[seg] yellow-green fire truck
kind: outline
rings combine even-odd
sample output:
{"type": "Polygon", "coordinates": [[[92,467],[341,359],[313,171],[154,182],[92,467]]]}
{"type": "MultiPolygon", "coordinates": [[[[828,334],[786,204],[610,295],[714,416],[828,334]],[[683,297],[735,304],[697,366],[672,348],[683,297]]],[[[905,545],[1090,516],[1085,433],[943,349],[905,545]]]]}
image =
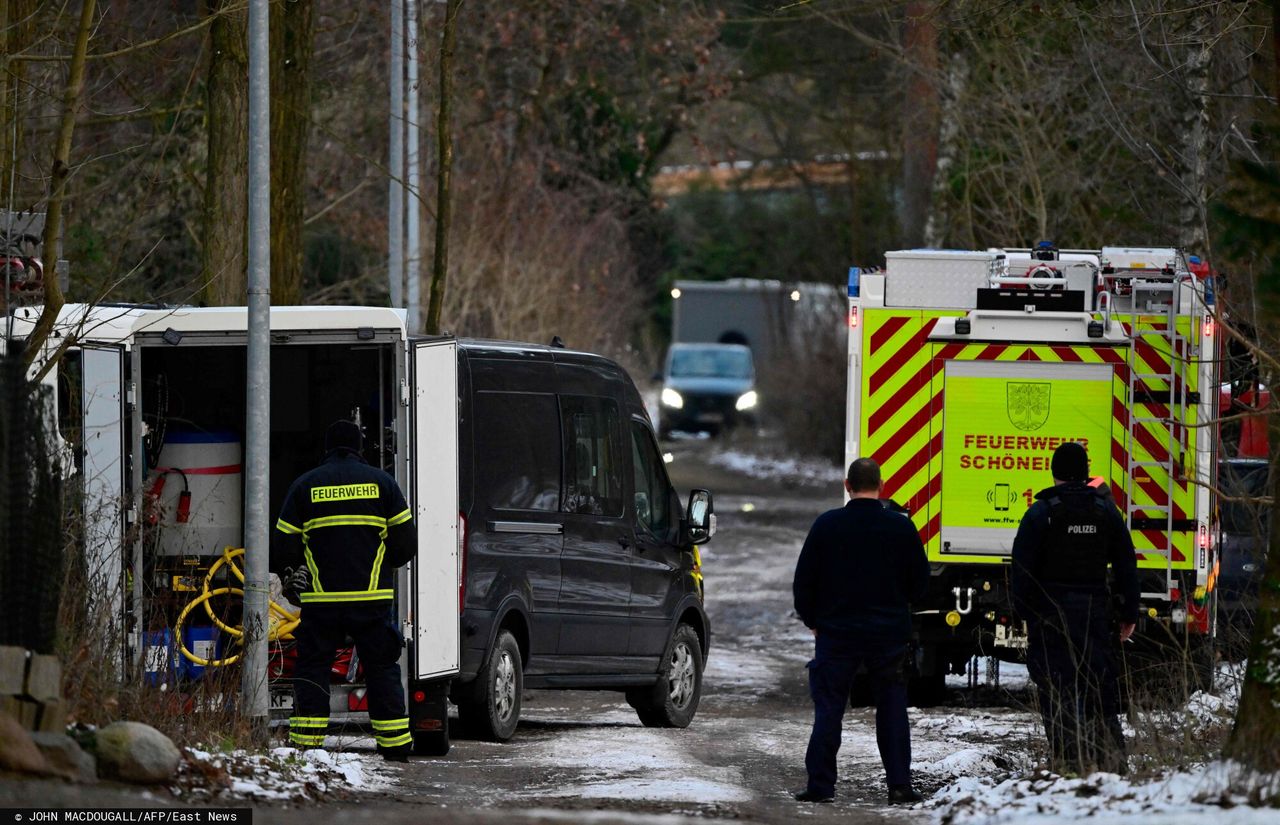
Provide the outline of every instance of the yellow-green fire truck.
{"type": "Polygon", "coordinates": [[[1218,366],[1212,282],[1192,272],[1193,261],[1178,249],[1113,247],[1061,251],[1046,243],[1034,249],[890,251],[883,270],[850,269],[846,462],[865,455],[881,465],[887,497],[906,507],[923,541],[933,570],[929,595],[916,609],[918,696],[940,692],[947,673],[961,673],[975,654],[1016,661],[1025,649],[1025,632],[1008,599],[1011,548],[1018,524],[1036,492],[1052,484],[1048,461],[1059,442],[1076,440],[1087,446],[1092,474],[1105,480],[1132,531],[1142,584],[1142,638],[1194,652],[1204,672],[1214,628],[1216,425],[1214,419],[1218,366]]]}

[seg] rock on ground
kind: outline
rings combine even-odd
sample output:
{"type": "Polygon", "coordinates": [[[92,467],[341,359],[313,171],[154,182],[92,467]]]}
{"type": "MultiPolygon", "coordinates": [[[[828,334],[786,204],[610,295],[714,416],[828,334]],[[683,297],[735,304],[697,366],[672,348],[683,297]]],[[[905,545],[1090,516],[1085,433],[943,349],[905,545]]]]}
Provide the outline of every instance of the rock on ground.
{"type": "Polygon", "coordinates": [[[156,783],[168,781],[174,776],[182,757],[181,752],[171,740],[151,726],[136,722],[121,721],[113,723],[99,731],[96,738],[96,747],[99,771],[105,777],[138,783],[156,783]]]}
{"type": "Polygon", "coordinates": [[[25,773],[47,773],[49,767],[44,757],[28,732],[8,713],[0,712],[0,770],[6,770],[25,773]]]}
{"type": "Polygon", "coordinates": [[[50,772],[68,779],[81,782],[96,782],[96,763],[94,757],[86,752],[69,736],[60,733],[38,732],[32,734],[32,738],[48,764],[50,772]]]}

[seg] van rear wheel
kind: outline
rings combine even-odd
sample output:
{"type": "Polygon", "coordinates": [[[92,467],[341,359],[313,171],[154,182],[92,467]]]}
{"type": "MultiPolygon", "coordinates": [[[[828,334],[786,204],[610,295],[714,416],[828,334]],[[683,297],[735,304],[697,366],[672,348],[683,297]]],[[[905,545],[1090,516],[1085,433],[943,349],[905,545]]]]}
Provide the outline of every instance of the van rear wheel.
{"type": "Polygon", "coordinates": [[[701,646],[698,636],[692,627],[682,623],[677,628],[660,665],[658,682],[651,687],[629,690],[626,694],[627,701],[636,711],[641,721],[646,727],[683,728],[690,724],[698,707],[702,685],[703,661],[701,646]]]}
{"type": "Polygon", "coordinates": [[[523,686],[522,662],[519,647],[513,635],[509,631],[501,630],[475,681],[475,690],[472,698],[458,704],[460,722],[473,736],[490,741],[507,741],[514,735],[519,719],[523,686]]]}

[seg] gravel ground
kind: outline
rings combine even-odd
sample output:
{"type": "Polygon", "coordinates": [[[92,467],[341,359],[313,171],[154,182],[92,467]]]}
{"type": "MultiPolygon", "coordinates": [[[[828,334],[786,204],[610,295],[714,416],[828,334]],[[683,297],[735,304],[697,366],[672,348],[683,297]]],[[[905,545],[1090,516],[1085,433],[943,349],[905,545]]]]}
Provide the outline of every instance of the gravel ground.
{"type": "MultiPolygon", "coordinates": [[[[846,718],[837,801],[831,805],[803,805],[790,800],[790,792],[804,786],[803,756],[811,719],[803,666],[811,654],[811,636],[790,613],[790,585],[795,559],[807,528],[817,513],[841,503],[838,468],[826,478],[810,464],[791,474],[773,472],[768,461],[713,461],[726,447],[715,441],[680,439],[664,446],[671,454],[669,469],[682,497],[695,485],[714,492],[720,533],[702,549],[708,610],[713,626],[712,645],[698,717],[687,730],[644,729],[619,693],[528,691],[517,736],[506,745],[456,739],[449,756],[383,767],[372,754],[372,741],[361,737],[343,740],[344,749],[367,755],[372,784],[348,794],[330,793],[318,804],[224,798],[205,805],[253,805],[258,822],[490,822],[673,823],[693,819],[726,819],[760,823],[824,822],[863,823],[928,821],[930,810],[887,808],[871,708],[853,708],[846,718]]],[[[1025,674],[1005,668],[1002,689],[955,690],[949,706],[912,711],[914,767],[918,787],[929,794],[961,775],[997,776],[1034,764],[1038,734],[1026,707],[1025,674]]],[[[188,800],[163,790],[146,795],[120,787],[78,788],[61,784],[0,778],[0,805],[174,805],[188,800]]],[[[737,438],[731,450],[751,452],[750,439],[737,438]]]]}

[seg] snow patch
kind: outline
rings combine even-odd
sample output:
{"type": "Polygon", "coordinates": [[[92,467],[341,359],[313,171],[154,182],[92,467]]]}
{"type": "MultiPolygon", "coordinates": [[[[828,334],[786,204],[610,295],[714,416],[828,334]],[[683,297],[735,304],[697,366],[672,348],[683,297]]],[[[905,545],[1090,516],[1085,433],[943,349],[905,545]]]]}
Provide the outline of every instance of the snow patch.
{"type": "Polygon", "coordinates": [[[984,739],[997,739],[1013,735],[1024,736],[1039,734],[1038,720],[1030,714],[1013,711],[1002,713],[975,710],[964,714],[927,715],[917,719],[914,724],[915,729],[929,731],[949,737],[978,737],[984,739]]]}
{"type": "MultiPolygon", "coordinates": [[[[1007,690],[1017,690],[1027,688],[1030,684],[1030,680],[1025,664],[1005,662],[997,662],[998,670],[998,687],[1007,690]]],[[[947,686],[953,689],[964,689],[969,687],[969,674],[949,674],[945,677],[947,686]]],[[[979,686],[990,688],[996,687],[995,681],[986,673],[991,664],[985,659],[979,659],[980,675],[978,682],[979,686]]]]}
{"type": "Polygon", "coordinates": [[[751,793],[743,788],[733,785],[680,776],[673,772],[666,776],[641,777],[591,784],[578,788],[574,796],[585,799],[600,799],[623,798],[637,800],[707,803],[712,802],[747,802],[753,798],[751,793]]]}
{"type": "Polygon", "coordinates": [[[336,753],[318,749],[300,750],[281,746],[263,754],[239,750],[217,753],[195,748],[186,749],[187,763],[178,777],[185,793],[210,798],[233,797],[250,798],[257,801],[306,801],[330,795],[377,791],[391,788],[395,783],[382,759],[372,754],[336,753]]]}
{"type": "Polygon", "coordinates": [[[918,768],[914,765],[912,769],[921,769],[934,776],[947,777],[961,777],[975,775],[990,775],[998,772],[998,767],[986,751],[975,748],[968,748],[954,752],[937,761],[918,768]]]}
{"type": "Polygon", "coordinates": [[[838,485],[842,478],[841,468],[823,460],[787,458],[757,454],[750,454],[734,450],[727,450],[709,456],[709,462],[724,468],[750,477],[794,481],[805,483],[830,483],[838,485]]]}
{"type": "Polygon", "coordinates": [[[592,825],[596,823],[611,825],[618,823],[636,823],[636,825],[688,825],[689,818],[680,814],[663,814],[635,813],[618,810],[563,810],[548,808],[529,808],[522,812],[525,818],[538,822],[547,821],[565,821],[580,825],[592,825]]]}
{"type": "Polygon", "coordinates": [[[1276,810],[1249,808],[1249,789],[1263,787],[1276,791],[1277,777],[1258,777],[1229,762],[1215,762],[1199,769],[1164,773],[1151,780],[1129,780],[1110,773],[1096,773],[1087,777],[1070,779],[1043,772],[1031,776],[996,782],[988,778],[970,776],[960,778],[937,793],[929,804],[936,807],[936,821],[950,825],[997,825],[1001,823],[1047,823],[1088,819],[1094,823],[1130,822],[1159,823],[1203,822],[1211,816],[1215,825],[1247,825],[1276,822],[1276,810]]]}
{"type": "MultiPolygon", "coordinates": [[[[1037,825],[1086,819],[1103,825],[1136,822],[1176,825],[1204,822],[1211,817],[1215,825],[1248,825],[1277,822],[1276,809],[1250,807],[1258,799],[1275,799],[1280,793],[1280,775],[1259,775],[1234,762],[1218,761],[1133,779],[1102,772],[1081,778],[1066,778],[1041,770],[1031,773],[1023,769],[1012,776],[998,770],[1012,754],[974,749],[973,756],[961,751],[929,764],[912,765],[923,773],[943,777],[954,767],[953,780],[925,804],[934,809],[935,821],[948,825],[999,825],[1013,822],[1037,825]]],[[[1196,692],[1181,709],[1140,712],[1139,725],[1185,732],[1189,728],[1198,734],[1230,725],[1237,707],[1244,663],[1218,666],[1214,693],[1196,692]]],[[[952,737],[983,737],[1013,733],[1042,735],[1032,714],[1005,714],[1006,731],[990,714],[962,716],[945,715],[918,720],[915,727],[952,737]]],[[[1126,720],[1122,721],[1129,736],[1135,733],[1126,720]]]]}
{"type": "Polygon", "coordinates": [[[774,662],[766,655],[734,648],[713,648],[708,658],[704,679],[706,688],[727,688],[759,695],[774,688],[779,681],[778,670],[774,662]]]}
{"type": "Polygon", "coordinates": [[[527,789],[526,796],[536,797],[620,798],[701,803],[749,801],[754,796],[745,786],[740,768],[709,766],[694,758],[677,744],[675,732],[623,728],[606,731],[595,730],[567,733],[541,743],[528,753],[528,762],[549,767],[582,771],[580,785],[567,787],[563,777],[550,776],[544,786],[527,789]]]}

